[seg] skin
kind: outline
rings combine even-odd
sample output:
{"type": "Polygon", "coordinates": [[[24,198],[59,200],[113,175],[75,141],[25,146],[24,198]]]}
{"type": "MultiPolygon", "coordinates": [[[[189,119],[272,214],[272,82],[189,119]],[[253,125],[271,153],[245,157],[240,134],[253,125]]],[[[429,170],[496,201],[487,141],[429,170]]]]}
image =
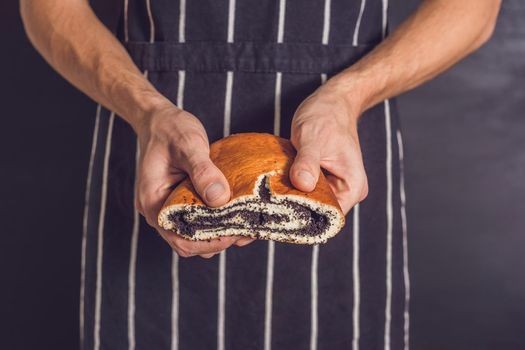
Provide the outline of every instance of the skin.
{"type": "MultiPolygon", "coordinates": [[[[251,239],[234,237],[202,242],[190,242],[157,226],[157,215],[173,184],[188,176],[205,202],[212,207],[224,205],[230,198],[230,188],[224,176],[209,158],[209,143],[205,130],[197,117],[179,108],[159,93],[137,68],[121,44],[96,17],[86,0],[21,0],[20,5],[23,22],[29,38],[35,47],[53,68],[76,87],[127,121],[136,132],[140,147],[140,158],[138,166],[136,208],[176,252],[183,257],[198,255],[208,258],[233,245],[241,246],[251,243],[251,239]]],[[[298,152],[290,172],[291,181],[298,189],[308,192],[314,190],[321,168],[329,171],[328,180],[345,214],[368,194],[368,186],[360,148],[357,124],[362,113],[377,103],[411,89],[436,76],[478,48],[489,39],[494,29],[501,0],[426,0],[402,25],[370,53],[355,64],[333,77],[309,96],[298,108],[292,121],[291,140],[298,152]]]]}

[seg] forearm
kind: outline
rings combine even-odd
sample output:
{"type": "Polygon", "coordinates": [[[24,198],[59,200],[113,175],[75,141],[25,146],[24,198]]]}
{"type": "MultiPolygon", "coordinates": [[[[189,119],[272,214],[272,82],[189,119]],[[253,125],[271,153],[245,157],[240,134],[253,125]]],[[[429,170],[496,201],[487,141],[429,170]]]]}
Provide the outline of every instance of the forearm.
{"type": "Polygon", "coordinates": [[[357,115],[381,101],[409,90],[439,74],[481,46],[492,35],[501,0],[463,0],[459,1],[443,0],[426,0],[415,13],[399,26],[399,28],[368,55],[329,81],[332,85],[356,110],[357,115]]]}
{"type": "Polygon", "coordinates": [[[59,1],[55,0],[21,0],[21,13],[26,31],[32,43],[52,67],[79,89],[125,119],[136,129],[150,112],[165,105],[169,105],[169,101],[156,91],[134,64],[124,48],[96,17],[86,0],[59,1]]]}

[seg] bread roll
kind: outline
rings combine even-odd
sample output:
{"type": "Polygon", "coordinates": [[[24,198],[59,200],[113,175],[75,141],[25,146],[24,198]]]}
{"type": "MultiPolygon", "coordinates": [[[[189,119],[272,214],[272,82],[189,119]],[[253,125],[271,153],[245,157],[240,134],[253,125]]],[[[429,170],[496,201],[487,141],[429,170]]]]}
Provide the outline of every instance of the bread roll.
{"type": "Polygon", "coordinates": [[[308,193],[295,189],[289,180],[288,173],[296,152],[290,141],[270,134],[252,133],[231,135],[212,144],[210,148],[210,156],[215,165],[223,172],[230,185],[232,193],[230,201],[221,207],[213,208],[205,205],[195,190],[189,178],[182,181],[172,192],[163,206],[158,216],[159,225],[165,229],[175,232],[189,240],[201,241],[227,236],[244,236],[254,238],[301,244],[314,244],[323,243],[338,233],[344,225],[346,219],[322,171],[314,191],[308,193]]]}

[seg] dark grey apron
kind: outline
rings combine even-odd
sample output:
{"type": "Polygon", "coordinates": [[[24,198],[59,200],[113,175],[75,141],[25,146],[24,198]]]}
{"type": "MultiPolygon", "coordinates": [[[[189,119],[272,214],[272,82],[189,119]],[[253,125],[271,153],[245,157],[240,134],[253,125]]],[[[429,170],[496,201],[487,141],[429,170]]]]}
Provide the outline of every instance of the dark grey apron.
{"type": "MultiPolygon", "coordinates": [[[[83,246],[81,299],[81,343],[84,349],[179,349],[184,350],[221,349],[406,349],[408,338],[408,274],[406,257],[406,229],[402,183],[402,149],[395,104],[392,100],[380,104],[365,113],[360,122],[359,130],[370,189],[369,197],[349,213],[344,231],[324,245],[314,247],[258,241],[242,248],[234,247],[210,260],[199,258],[179,258],[133,208],[136,138],[131,128],[121,118],[98,106],[87,186],[83,246]]],[[[326,79],[358,60],[382,40],[386,29],[387,0],[279,0],[140,0],[114,1],[99,0],[91,2],[98,15],[123,43],[138,66],[161,93],[199,118],[205,127],[211,142],[231,133],[248,132],[269,132],[289,139],[291,119],[297,106],[326,79]]]]}

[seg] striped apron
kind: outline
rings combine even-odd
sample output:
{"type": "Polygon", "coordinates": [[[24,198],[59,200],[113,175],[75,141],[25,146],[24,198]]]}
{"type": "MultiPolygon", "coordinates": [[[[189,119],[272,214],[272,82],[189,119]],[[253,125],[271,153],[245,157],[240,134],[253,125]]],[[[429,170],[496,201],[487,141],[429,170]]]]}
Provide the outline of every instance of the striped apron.
{"type": "MultiPolygon", "coordinates": [[[[81,347],[85,349],[205,350],[258,349],[292,350],[297,349],[408,349],[409,321],[408,307],[409,293],[402,165],[403,154],[395,101],[387,100],[366,112],[360,121],[359,132],[370,189],[368,198],[350,212],[343,232],[321,246],[305,246],[257,241],[243,248],[233,247],[209,260],[198,257],[179,258],[133,208],[137,146],[135,134],[123,120],[101,106],[97,107],[87,185],[83,233],[80,314],[81,347]]],[[[291,118],[299,103],[328,78],[356,61],[381,41],[387,30],[387,0],[94,0],[92,5],[97,14],[124,44],[134,61],[158,90],[177,105],[192,113],[201,120],[212,142],[231,133],[267,131],[289,139],[291,118]]]]}

